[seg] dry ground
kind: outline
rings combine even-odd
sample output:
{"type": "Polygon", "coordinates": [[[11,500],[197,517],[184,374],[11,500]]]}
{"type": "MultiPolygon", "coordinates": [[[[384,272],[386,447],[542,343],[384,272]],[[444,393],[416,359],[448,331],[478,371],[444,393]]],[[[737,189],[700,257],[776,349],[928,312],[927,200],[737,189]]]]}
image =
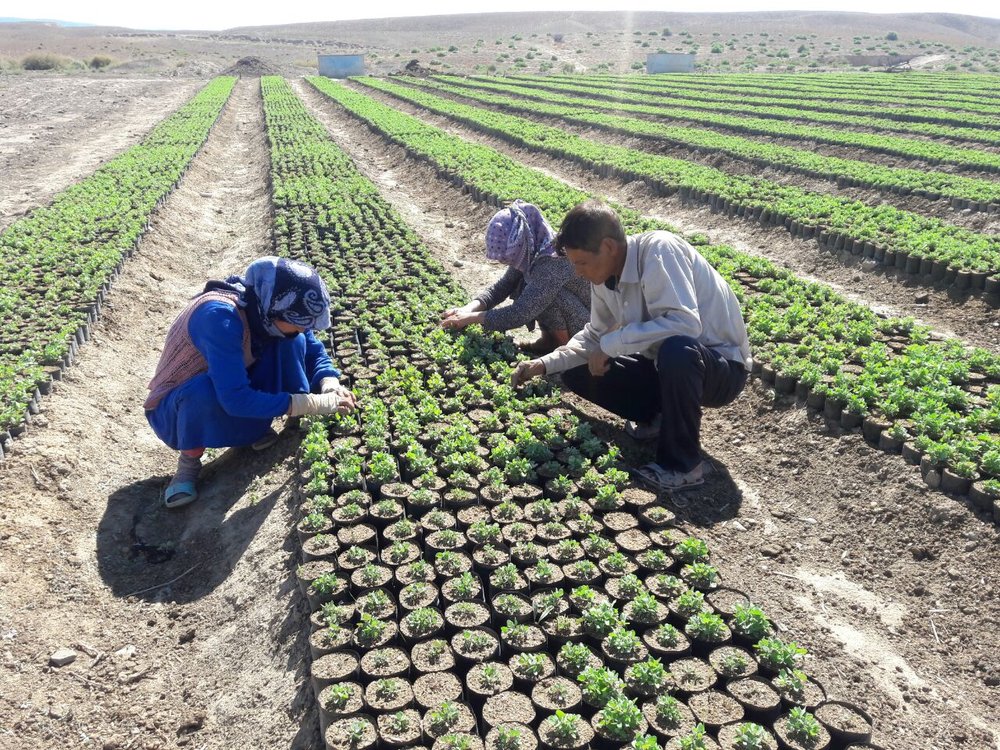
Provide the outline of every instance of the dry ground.
{"type": "Polygon", "coordinates": [[[177,514],[161,511],[158,499],[176,459],[147,428],[141,406],[168,325],[208,278],[225,277],[271,249],[266,147],[256,81],[239,84],[221,119],[177,191],[159,211],[136,256],[127,263],[92,338],[31,427],[0,469],[0,748],[23,750],[60,747],[149,748],[314,747],[304,663],[307,610],[297,596],[291,528],[294,437],[257,456],[233,451],[217,456],[199,503],[177,514]],[[61,646],[77,649],[77,661],[59,669],[49,666],[49,656],[61,646]]]}
{"type": "Polygon", "coordinates": [[[96,168],[141,140],[161,120],[175,110],[204,85],[204,81],[192,80],[72,78],[53,76],[42,79],[36,76],[0,76],[0,174],[4,177],[0,194],[0,231],[33,207],[49,200],[59,191],[93,172],[96,168]]]}

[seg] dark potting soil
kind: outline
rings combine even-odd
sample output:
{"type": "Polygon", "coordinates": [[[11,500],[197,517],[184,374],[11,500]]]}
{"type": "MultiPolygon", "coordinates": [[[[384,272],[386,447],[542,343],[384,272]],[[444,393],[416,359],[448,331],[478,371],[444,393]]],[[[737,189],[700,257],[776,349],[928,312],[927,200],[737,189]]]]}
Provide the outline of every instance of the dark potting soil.
{"type": "Polygon", "coordinates": [[[692,695],[687,699],[687,703],[699,721],[708,726],[720,726],[727,723],[741,720],[744,715],[743,707],[733,698],[721,692],[714,690],[708,690],[692,695]]]}
{"type": "Polygon", "coordinates": [[[439,706],[444,702],[458,700],[462,694],[462,685],[459,679],[450,672],[435,672],[420,676],[413,682],[413,693],[417,704],[425,710],[439,706]]]}
{"type": "Polygon", "coordinates": [[[405,729],[397,732],[397,727],[395,714],[386,714],[378,716],[377,721],[378,732],[383,741],[390,745],[400,747],[412,745],[420,739],[422,732],[420,717],[419,713],[413,709],[406,709],[402,712],[407,725],[405,729]]]}
{"type": "MultiPolygon", "coordinates": [[[[719,743],[723,750],[742,750],[735,744],[739,725],[741,724],[735,723],[720,728],[719,733],[719,743]]],[[[770,731],[765,728],[765,734],[764,743],[759,748],[759,750],[778,750],[778,741],[770,731]]]]}
{"type": "Polygon", "coordinates": [[[551,732],[551,717],[545,718],[539,728],[539,737],[542,743],[556,750],[572,750],[589,746],[594,737],[594,731],[590,724],[578,714],[568,714],[576,717],[577,735],[574,739],[556,735],[551,732]]]}
{"type": "Polygon", "coordinates": [[[413,700],[413,691],[409,682],[401,678],[389,678],[370,683],[365,689],[364,696],[366,704],[377,712],[394,712],[410,706],[413,700]]]}
{"type": "Polygon", "coordinates": [[[402,674],[406,672],[410,662],[405,652],[398,648],[389,647],[369,651],[362,656],[360,663],[364,673],[374,678],[380,678],[402,674]]]}
{"type": "Polygon", "coordinates": [[[499,745],[500,729],[504,729],[511,732],[518,731],[518,746],[517,750],[536,750],[538,746],[538,740],[533,730],[527,725],[515,723],[512,721],[505,721],[493,727],[488,733],[485,740],[485,750],[500,750],[499,745]]]}
{"type": "Polygon", "coordinates": [[[428,641],[423,641],[414,645],[411,651],[411,657],[414,668],[421,673],[441,672],[452,669],[455,665],[455,656],[452,647],[444,639],[433,639],[428,641]]]}
{"type": "Polygon", "coordinates": [[[466,682],[470,689],[481,695],[487,695],[504,692],[510,689],[513,684],[513,673],[507,665],[499,662],[486,662],[472,666],[466,677],[466,682]],[[490,686],[484,682],[482,674],[483,670],[487,666],[491,666],[497,670],[498,675],[496,684],[490,686]]]}
{"type": "Polygon", "coordinates": [[[556,710],[571,711],[580,704],[582,697],[582,692],[578,686],[571,681],[563,677],[551,677],[541,681],[533,688],[531,696],[535,704],[540,708],[554,713],[556,710]]]}
{"type": "Polygon", "coordinates": [[[507,691],[489,697],[484,703],[481,715],[486,724],[492,727],[507,721],[523,724],[531,724],[535,719],[536,713],[530,698],[520,692],[512,691],[507,691]]]}
{"type": "Polygon", "coordinates": [[[333,750],[363,750],[374,745],[377,739],[377,734],[374,724],[364,716],[354,716],[334,721],[328,728],[325,735],[327,746],[333,750]],[[353,739],[351,735],[355,726],[363,726],[363,735],[360,741],[353,739]]]}

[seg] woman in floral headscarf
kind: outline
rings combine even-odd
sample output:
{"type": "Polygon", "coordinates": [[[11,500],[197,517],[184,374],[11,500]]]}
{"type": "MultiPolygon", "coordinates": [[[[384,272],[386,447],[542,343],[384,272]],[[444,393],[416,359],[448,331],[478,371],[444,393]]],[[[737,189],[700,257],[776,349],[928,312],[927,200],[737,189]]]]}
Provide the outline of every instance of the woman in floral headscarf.
{"type": "Polygon", "coordinates": [[[496,213],[489,222],[486,233],[486,257],[509,266],[504,275],[463,307],[446,310],[442,317],[442,327],[459,329],[474,323],[482,324],[485,329],[504,331],[524,325],[532,329],[536,321],[541,329],[538,341],[521,346],[526,351],[542,355],[565,343],[586,324],[590,315],[590,288],[588,282],[574,274],[572,266],[566,258],[558,255],[552,243],[555,234],[536,206],[516,199],[511,206],[496,213]],[[509,305],[498,307],[506,299],[514,300],[509,305]]]}
{"type": "Polygon", "coordinates": [[[330,328],[329,294],[322,280],[312,268],[300,262],[269,256],[254,261],[242,276],[231,276],[225,281],[209,281],[200,295],[194,297],[171,326],[144,406],[150,426],[163,442],[180,453],[177,472],[166,489],[163,501],[168,508],[186,505],[197,498],[195,483],[205,448],[252,445],[256,450],[268,447],[278,438],[270,426],[274,416],[345,413],[355,407],[354,395],[339,384],[339,374],[313,331],[330,328]]]}

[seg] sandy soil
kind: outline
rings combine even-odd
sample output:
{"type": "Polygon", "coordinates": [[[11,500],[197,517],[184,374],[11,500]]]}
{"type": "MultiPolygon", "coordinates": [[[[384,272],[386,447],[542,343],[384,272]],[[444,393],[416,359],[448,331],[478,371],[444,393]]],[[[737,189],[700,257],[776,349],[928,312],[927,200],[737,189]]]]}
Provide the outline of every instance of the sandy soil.
{"type": "Polygon", "coordinates": [[[225,276],[271,250],[267,157],[258,89],[243,81],[181,185],[159,211],[137,254],[125,266],[91,340],[0,469],[0,746],[6,750],[36,750],[49,747],[118,749],[314,747],[311,691],[304,670],[306,608],[300,600],[293,574],[295,540],[289,540],[295,437],[287,436],[261,455],[230,451],[214,456],[198,503],[168,514],[158,500],[176,457],[154,438],[140,407],[168,325],[207,278],[225,276]],[[62,646],[76,650],[76,662],[58,669],[49,665],[49,656],[62,646]]]}
{"type": "Polygon", "coordinates": [[[98,167],[143,139],[155,125],[179,107],[205,84],[201,80],[129,79],[87,79],[52,75],[41,82],[36,76],[0,77],[0,183],[0,231],[32,208],[49,202],[56,193],[91,173],[98,167]]]}
{"type": "Polygon", "coordinates": [[[711,212],[708,207],[682,203],[679,198],[654,195],[643,183],[599,177],[589,170],[569,162],[519,148],[443,117],[430,114],[416,106],[363,87],[356,87],[401,111],[417,115],[426,121],[464,138],[490,146],[520,161],[527,163],[578,188],[628,206],[668,222],[683,232],[708,232],[714,242],[726,243],[746,252],[766,257],[804,277],[830,284],[847,297],[890,315],[915,317],[946,336],[956,336],[969,343],[1000,351],[1000,310],[982,296],[935,288],[905,274],[862,263],[859,257],[835,255],[824,250],[816,243],[791,237],[787,231],[711,212]]]}
{"type": "MultiPolygon", "coordinates": [[[[728,582],[749,592],[779,623],[786,636],[807,645],[814,655],[807,667],[834,695],[861,700],[877,719],[876,739],[888,748],[967,749],[999,746],[1000,738],[993,719],[1000,705],[996,626],[1000,613],[996,594],[998,530],[958,501],[926,489],[914,468],[869,448],[857,434],[844,435],[790,401],[777,399],[756,380],[736,403],[720,411],[709,411],[703,424],[704,448],[720,470],[704,487],[686,494],[685,518],[707,540],[728,582]]],[[[306,99],[337,141],[381,181],[385,195],[404,216],[426,215],[421,232],[469,291],[482,282],[480,247],[468,245],[469,224],[482,223],[485,212],[423,165],[406,158],[330,102],[306,91],[306,99]]],[[[637,457],[649,449],[634,445],[618,431],[620,420],[579,402],[637,457]]]]}

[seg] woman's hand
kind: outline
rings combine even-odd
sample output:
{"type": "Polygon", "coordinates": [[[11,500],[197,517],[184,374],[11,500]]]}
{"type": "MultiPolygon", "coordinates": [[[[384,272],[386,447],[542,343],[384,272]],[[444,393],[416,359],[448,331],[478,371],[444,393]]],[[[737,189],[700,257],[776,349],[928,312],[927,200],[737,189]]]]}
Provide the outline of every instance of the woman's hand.
{"type": "Polygon", "coordinates": [[[459,330],[469,325],[482,323],[484,318],[483,313],[459,310],[450,316],[442,320],[442,328],[459,330]]]}
{"type": "Polygon", "coordinates": [[[474,300],[461,307],[446,309],[441,316],[441,322],[442,328],[449,329],[460,329],[474,323],[482,323],[482,315],[476,315],[483,310],[482,302],[478,300],[474,300]]]}
{"type": "Polygon", "coordinates": [[[320,386],[320,394],[335,394],[338,399],[337,413],[342,414],[347,413],[354,410],[357,405],[355,395],[348,389],[340,384],[339,380],[334,377],[322,378],[320,386]]]}

